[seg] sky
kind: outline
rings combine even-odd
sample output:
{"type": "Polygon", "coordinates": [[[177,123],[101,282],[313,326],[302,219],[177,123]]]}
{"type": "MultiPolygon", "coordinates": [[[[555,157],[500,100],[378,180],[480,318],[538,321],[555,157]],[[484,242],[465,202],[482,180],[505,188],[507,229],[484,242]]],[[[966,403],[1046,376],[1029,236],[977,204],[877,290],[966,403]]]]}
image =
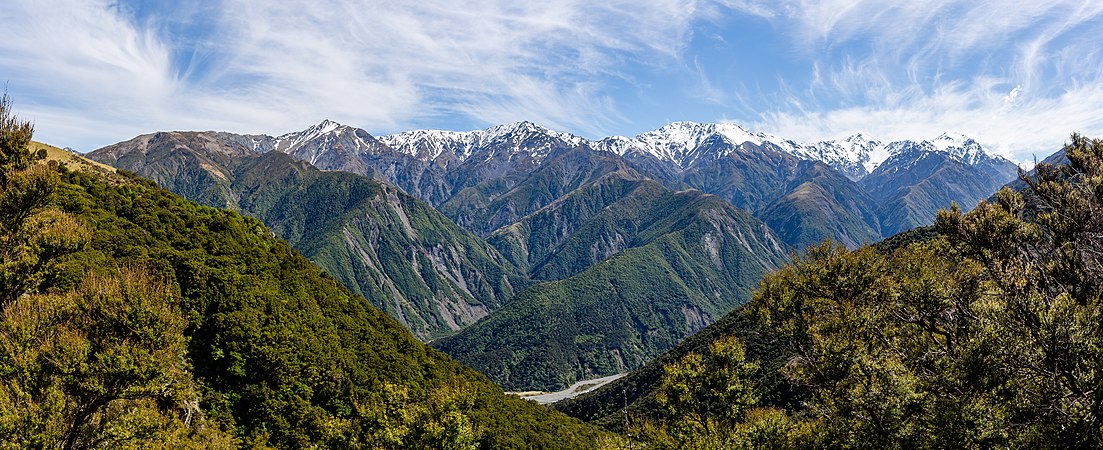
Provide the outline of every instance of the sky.
{"type": "Polygon", "coordinates": [[[315,0],[4,0],[0,5],[4,36],[0,41],[0,76],[19,116],[34,122],[37,140],[84,152],[157,130],[211,130],[274,135],[301,130],[326,118],[382,135],[413,129],[470,130],[524,120],[594,139],[612,135],[633,136],[674,121],[725,122],[803,142],[843,138],[858,132],[884,140],[933,138],[944,132],[963,132],[991,150],[1021,163],[1042,158],[1059,149],[1073,131],[1103,138],[1103,1],[863,0],[604,0],[470,0],[368,1],[315,0]]]}

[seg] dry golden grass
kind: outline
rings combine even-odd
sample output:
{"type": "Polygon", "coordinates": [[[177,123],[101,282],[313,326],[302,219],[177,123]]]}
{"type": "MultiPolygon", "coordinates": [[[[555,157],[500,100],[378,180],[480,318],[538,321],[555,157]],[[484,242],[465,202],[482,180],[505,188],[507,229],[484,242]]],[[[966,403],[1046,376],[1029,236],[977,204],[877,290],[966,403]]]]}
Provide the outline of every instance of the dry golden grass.
{"type": "Polygon", "coordinates": [[[97,174],[115,183],[125,183],[127,179],[117,174],[115,168],[86,158],[74,152],[43,143],[32,141],[30,145],[32,150],[46,149],[47,153],[46,161],[55,161],[64,165],[71,170],[97,174]]]}

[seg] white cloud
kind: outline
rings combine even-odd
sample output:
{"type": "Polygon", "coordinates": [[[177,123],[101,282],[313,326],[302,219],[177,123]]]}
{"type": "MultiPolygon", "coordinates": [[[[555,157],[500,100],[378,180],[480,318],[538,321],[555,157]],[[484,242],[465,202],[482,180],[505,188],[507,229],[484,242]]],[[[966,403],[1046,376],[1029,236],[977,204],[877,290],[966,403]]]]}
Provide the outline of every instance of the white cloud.
{"type": "Polygon", "coordinates": [[[629,80],[633,75],[619,71],[626,64],[675,64],[690,36],[693,21],[715,13],[715,7],[690,0],[588,2],[581,0],[539,2],[426,0],[421,2],[225,0],[213,15],[190,17],[205,24],[204,36],[171,36],[158,20],[138,21],[109,0],[9,0],[0,10],[4,22],[13,26],[0,41],[0,71],[9,81],[18,106],[39,124],[39,137],[64,145],[104,145],[144,132],[161,129],[223,129],[242,132],[277,132],[304,127],[324,117],[385,132],[459,114],[486,124],[527,118],[553,127],[597,134],[625,120],[603,90],[608,80],[629,80]],[[190,63],[181,63],[181,55],[194,56],[190,63]]]}
{"type": "MultiPolygon", "coordinates": [[[[728,114],[751,118],[760,129],[797,139],[815,140],[864,131],[886,138],[926,138],[951,130],[964,132],[1020,161],[1060,145],[1074,129],[1090,135],[1103,134],[1103,55],[1094,30],[1099,28],[1103,2],[962,0],[895,2],[875,0],[723,0],[591,1],[427,0],[419,2],[222,0],[216,8],[205,2],[183,5],[163,17],[143,18],[110,0],[10,0],[0,3],[0,18],[7,27],[0,46],[0,81],[7,81],[20,113],[36,121],[38,138],[87,150],[146,132],[167,129],[210,129],[269,134],[302,128],[325,117],[383,133],[444,122],[486,125],[525,119],[594,137],[625,129],[631,119],[614,98],[616,89],[632,90],[638,95],[677,96],[653,91],[676,89],[698,105],[679,104],[671,114],[697,107],[713,110],[727,103],[728,114]],[[731,13],[769,21],[792,47],[790,58],[808,66],[810,80],[782,77],[776,89],[763,91],[760,83],[705,70],[715,66],[689,48],[698,26],[738,26],[731,13]],[[678,87],[655,85],[656,79],[636,79],[641,66],[669,76],[678,87]]],[[[747,61],[746,66],[765,71],[781,70],[747,61]]]]}
{"type": "Polygon", "coordinates": [[[917,139],[933,137],[944,131],[961,131],[1016,161],[1024,161],[1056,151],[1073,130],[1095,135],[1103,134],[1103,63],[1100,45],[1091,30],[1098,28],[1103,14],[1103,3],[1055,0],[1031,2],[973,0],[893,2],[852,0],[785,2],[775,9],[777,19],[798,30],[792,44],[810,58],[815,71],[809,94],[796,94],[780,108],[762,112],[756,125],[764,130],[801,139],[840,137],[860,130],[885,139],[917,139]]]}
{"type": "Polygon", "coordinates": [[[918,95],[894,105],[868,105],[834,109],[826,111],[777,111],[764,114],[762,120],[753,126],[765,130],[784,130],[786,136],[799,140],[812,141],[825,138],[842,138],[858,130],[883,140],[916,139],[931,139],[946,131],[963,132],[997,153],[1023,164],[1036,158],[1040,160],[1059,149],[1073,131],[1103,130],[1103,117],[1098,112],[1103,104],[1103,85],[1084,85],[1054,97],[1032,97],[1025,95],[1017,98],[1014,108],[1003,108],[1005,98],[981,88],[969,86],[952,86],[930,94],[918,95]]]}

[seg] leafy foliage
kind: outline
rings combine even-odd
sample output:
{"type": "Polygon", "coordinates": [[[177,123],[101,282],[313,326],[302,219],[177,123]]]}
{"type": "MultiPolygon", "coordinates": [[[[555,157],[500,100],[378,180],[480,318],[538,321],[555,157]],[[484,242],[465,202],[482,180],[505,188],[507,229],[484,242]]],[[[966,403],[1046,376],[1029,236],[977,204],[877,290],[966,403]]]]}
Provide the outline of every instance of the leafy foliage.
{"type": "MultiPolygon", "coordinates": [[[[758,333],[777,338],[785,365],[778,370],[798,387],[799,403],[785,405],[761,400],[741,418],[718,421],[715,428],[695,434],[678,433],[678,420],[687,413],[670,410],[635,427],[634,434],[652,447],[709,448],[771,447],[784,448],[1096,448],[1103,444],[1100,426],[1099,361],[1103,361],[1101,287],[1103,218],[1097,213],[1103,204],[1103,141],[1074,136],[1065,149],[1068,165],[1039,164],[1034,176],[1022,176],[1028,195],[1005,189],[967,214],[954,207],[937,215],[934,235],[924,231],[896,241],[896,249],[867,247],[852,251],[825,244],[765,279],[744,313],[753,316],[758,333]]],[[[692,355],[666,369],[676,374],[695,360],[692,355]]],[[[669,376],[658,389],[671,389],[669,376]]]]}
{"type": "Polygon", "coordinates": [[[0,391],[0,434],[5,442],[16,447],[115,448],[132,446],[137,442],[160,442],[164,447],[229,448],[234,440],[206,420],[199,408],[199,397],[185,357],[185,321],[179,309],[179,299],[167,286],[153,281],[143,273],[127,269],[108,278],[90,274],[77,290],[63,295],[39,295],[23,297],[5,310],[5,319],[0,327],[0,370],[4,375],[0,391]]]}
{"type": "MultiPolygon", "coordinates": [[[[574,420],[504,393],[481,376],[420,343],[401,326],[310,264],[257,220],[190,203],[131,174],[125,182],[42,163],[22,170],[48,170],[57,196],[35,211],[67,216],[86,227],[87,245],[58,257],[29,296],[3,289],[2,293],[15,301],[5,307],[0,332],[0,439],[3,447],[218,448],[229,446],[415,448],[592,448],[603,433],[574,420]]],[[[12,240],[9,229],[1,237],[12,240]]]]}
{"type": "Polygon", "coordinates": [[[759,365],[759,369],[747,375],[752,381],[761,403],[788,409],[794,408],[800,395],[779,371],[786,364],[785,345],[776,334],[760,328],[745,307],[741,307],[700,331],[690,336],[642,367],[592,392],[553,404],[555,408],[570,415],[621,433],[629,433],[639,422],[658,421],[670,418],[668,413],[655,398],[662,384],[666,369],[692,354],[707,354],[713,342],[736,338],[746,349],[745,360],[759,365]]]}
{"type": "Polygon", "coordinates": [[[50,207],[58,182],[56,172],[52,167],[34,163],[45,157],[45,151],[30,149],[34,126],[15,117],[11,110],[11,102],[6,92],[0,100],[0,309],[11,304],[23,294],[36,291],[41,283],[54,269],[59,258],[80,248],[87,236],[86,230],[69,215],[50,207]]]}
{"type": "Polygon", "coordinates": [[[716,428],[718,422],[735,422],[741,419],[746,408],[757,401],[757,396],[749,378],[758,368],[758,364],[745,360],[745,348],[737,338],[730,337],[710,343],[707,354],[690,353],[676,363],[664,367],[664,376],[656,397],[658,402],[666,411],[668,416],[676,418],[671,427],[681,439],[701,433],[708,434],[716,428]]]}
{"type": "Polygon", "coordinates": [[[95,178],[73,173],[67,205],[99,225],[91,243],[93,250],[78,256],[92,260],[105,259],[154,267],[180,287],[185,318],[189,318],[188,351],[207,414],[245,438],[262,440],[283,448],[322,445],[367,445],[370,428],[361,421],[386,403],[380,395],[384,381],[407,387],[411,405],[428,403],[434,391],[453,384],[472,386],[478,399],[466,413],[473,422],[486,426],[480,445],[515,447],[524,441],[570,446],[583,444],[597,433],[516,399],[508,398],[480,376],[417,342],[404,328],[321,273],[286,244],[271,237],[260,221],[187,203],[142,181],[126,186],[103,186],[95,178]],[[502,422],[499,414],[513,418],[502,422]],[[563,436],[552,441],[555,431],[563,436]]]}

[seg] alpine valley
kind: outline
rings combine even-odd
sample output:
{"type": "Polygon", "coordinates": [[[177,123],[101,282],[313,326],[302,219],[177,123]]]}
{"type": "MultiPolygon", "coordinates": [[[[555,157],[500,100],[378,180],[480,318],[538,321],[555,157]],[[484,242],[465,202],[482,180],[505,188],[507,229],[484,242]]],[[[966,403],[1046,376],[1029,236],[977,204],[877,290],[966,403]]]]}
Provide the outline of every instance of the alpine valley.
{"type": "Polygon", "coordinates": [[[843,140],[801,143],[727,124],[679,122],[636,136],[592,140],[523,122],[467,132],[419,130],[381,137],[327,120],[306,130],[274,137],[213,132],[157,132],[96,150],[87,158],[144,176],[191,201],[254,216],[319,267],[424,340],[508,389],[559,389],[579,380],[634,370],[746,302],[762,277],[789,261],[789,255],[828,239],[852,249],[930,222],[938,210],[956,204],[968,209],[1017,177],[1017,166],[962,135],[944,134],[928,141],[883,142],[858,134],[843,140]]]}

